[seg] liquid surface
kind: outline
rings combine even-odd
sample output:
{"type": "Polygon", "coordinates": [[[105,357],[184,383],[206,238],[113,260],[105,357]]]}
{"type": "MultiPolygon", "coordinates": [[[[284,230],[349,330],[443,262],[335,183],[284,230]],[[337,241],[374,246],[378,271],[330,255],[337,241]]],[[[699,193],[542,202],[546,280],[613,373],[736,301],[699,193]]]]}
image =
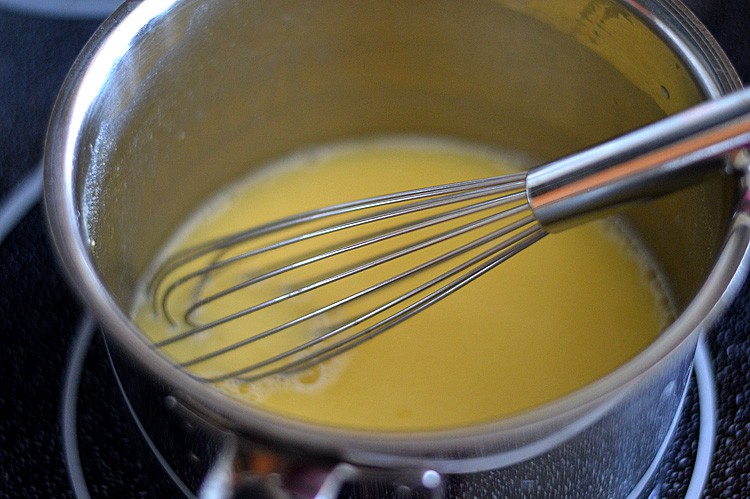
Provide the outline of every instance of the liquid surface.
{"type": "MultiPolygon", "coordinates": [[[[670,320],[666,297],[644,253],[613,224],[597,222],[547,237],[426,310],[344,354],[308,370],[292,375],[277,375],[250,383],[233,378],[215,384],[231,396],[277,413],[329,425],[376,430],[414,430],[448,428],[492,420],[543,404],[573,391],[610,372],[645,348],[670,320]]],[[[284,216],[334,203],[425,186],[498,175],[520,167],[520,160],[457,144],[437,141],[396,139],[335,146],[297,155],[261,170],[211,203],[175,237],[166,253],[284,216]]],[[[269,308],[264,312],[200,333],[164,348],[169,357],[182,361],[213,350],[323,306],[332,294],[345,295],[423,261],[426,255],[416,255],[399,267],[378,267],[374,278],[357,277],[334,289],[269,308]]],[[[330,269],[318,267],[249,289],[202,307],[192,315],[198,325],[279,295],[330,269]]],[[[177,312],[190,302],[278,264],[261,258],[179,288],[170,294],[168,309],[177,312]]],[[[257,344],[188,367],[197,374],[210,376],[242,368],[279,347],[288,348],[299,340],[274,339],[268,347],[257,344]]],[[[145,291],[134,307],[135,322],[156,342],[188,328],[172,324],[153,308],[145,291]]],[[[334,312],[317,317],[295,334],[311,338],[343,320],[334,312]]],[[[214,256],[195,263],[196,268],[216,261],[214,256]]],[[[411,289],[416,285],[409,281],[391,292],[411,289]]],[[[373,296],[363,302],[377,303],[384,298],[373,296]]],[[[221,260],[245,248],[218,255],[221,260]]],[[[436,243],[425,250],[439,253],[436,243]]]]}

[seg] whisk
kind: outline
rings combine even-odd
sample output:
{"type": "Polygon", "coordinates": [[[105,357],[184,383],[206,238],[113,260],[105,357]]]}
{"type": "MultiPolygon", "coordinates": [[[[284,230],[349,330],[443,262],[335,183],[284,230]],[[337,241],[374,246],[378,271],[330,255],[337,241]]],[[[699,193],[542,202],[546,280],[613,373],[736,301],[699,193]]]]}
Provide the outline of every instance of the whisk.
{"type": "Polygon", "coordinates": [[[155,314],[162,314],[173,327],[170,335],[153,343],[190,374],[208,383],[235,378],[250,381],[271,375],[303,371],[355,347],[426,309],[550,234],[603,215],[634,201],[649,199],[693,184],[722,169],[739,171],[744,155],[742,148],[750,143],[750,89],[702,104],[586,150],[521,173],[422,188],[340,204],[295,215],[203,243],[167,257],[154,272],[148,289],[155,314]],[[193,357],[172,353],[191,338],[208,346],[193,357]],[[733,150],[733,166],[717,159],[733,150]],[[225,312],[227,301],[237,309],[225,312]]]}

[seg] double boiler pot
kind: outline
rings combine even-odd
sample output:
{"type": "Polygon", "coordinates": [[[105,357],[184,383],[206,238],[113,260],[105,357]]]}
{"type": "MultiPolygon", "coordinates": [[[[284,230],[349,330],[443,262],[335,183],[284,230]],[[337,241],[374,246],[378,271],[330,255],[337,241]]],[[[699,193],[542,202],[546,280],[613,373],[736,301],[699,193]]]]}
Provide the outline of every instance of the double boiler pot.
{"type": "Polygon", "coordinates": [[[51,121],[45,158],[45,198],[53,239],[69,278],[101,325],[124,391],[158,447],[179,456],[192,450],[196,478],[186,480],[196,493],[233,495],[244,488],[270,494],[401,494],[462,496],[636,497],[649,492],[650,481],[678,420],[699,336],[716,321],[743,281],[749,235],[742,154],[724,159],[727,168],[699,185],[630,209],[621,215],[653,254],[668,283],[677,314],[674,322],[640,354],[601,379],[553,402],[495,421],[447,430],[386,432],[330,427],[289,418],[238,402],[182,372],[154,350],[128,316],[136,288],[161,247],[188,216],[212,194],[273,159],[308,146],[359,137],[404,134],[448,136],[527,154],[543,163],[613,137],[704,100],[739,89],[738,79],[716,43],[686,8],[674,0],[519,0],[343,1],[145,0],[127,2],[102,25],[79,57],[63,87],[51,121]]]}

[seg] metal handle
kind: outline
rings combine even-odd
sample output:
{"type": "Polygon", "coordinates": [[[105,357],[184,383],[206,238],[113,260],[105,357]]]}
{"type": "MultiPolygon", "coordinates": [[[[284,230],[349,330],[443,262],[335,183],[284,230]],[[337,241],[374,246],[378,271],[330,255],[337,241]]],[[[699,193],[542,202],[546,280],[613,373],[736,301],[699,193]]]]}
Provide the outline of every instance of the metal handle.
{"type": "Polygon", "coordinates": [[[635,200],[655,197],[695,183],[723,166],[721,162],[709,161],[750,144],[750,88],[730,95],[705,102],[619,137],[570,156],[532,169],[527,176],[527,196],[537,219],[548,231],[555,232],[599,216],[605,211],[635,200]]]}

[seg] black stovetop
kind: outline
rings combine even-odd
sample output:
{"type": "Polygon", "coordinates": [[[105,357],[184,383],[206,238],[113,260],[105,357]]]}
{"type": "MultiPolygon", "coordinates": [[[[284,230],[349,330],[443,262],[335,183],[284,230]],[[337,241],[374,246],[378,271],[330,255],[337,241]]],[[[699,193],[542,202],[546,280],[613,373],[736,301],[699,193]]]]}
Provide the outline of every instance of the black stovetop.
{"type": "MultiPolygon", "coordinates": [[[[42,10],[30,9],[35,0],[0,0],[0,382],[0,497],[71,497],[89,494],[93,497],[179,497],[184,495],[180,485],[171,477],[137,428],[116,385],[99,334],[90,335],[86,315],[59,272],[47,237],[44,217],[39,201],[39,166],[47,122],[56,93],[75,56],[98,25],[105,1],[87,3],[95,9],[85,18],[87,2],[41,1],[42,10]]],[[[706,497],[725,496],[750,497],[750,478],[750,285],[746,285],[724,318],[705,340],[709,377],[716,381],[717,407],[711,464],[704,488],[706,497]]],[[[676,437],[664,460],[659,497],[684,497],[697,462],[701,418],[707,417],[698,400],[706,395],[693,381],[676,437]]],[[[745,0],[693,0],[690,4],[724,48],[745,82],[750,82],[750,3],[745,0]]]]}

